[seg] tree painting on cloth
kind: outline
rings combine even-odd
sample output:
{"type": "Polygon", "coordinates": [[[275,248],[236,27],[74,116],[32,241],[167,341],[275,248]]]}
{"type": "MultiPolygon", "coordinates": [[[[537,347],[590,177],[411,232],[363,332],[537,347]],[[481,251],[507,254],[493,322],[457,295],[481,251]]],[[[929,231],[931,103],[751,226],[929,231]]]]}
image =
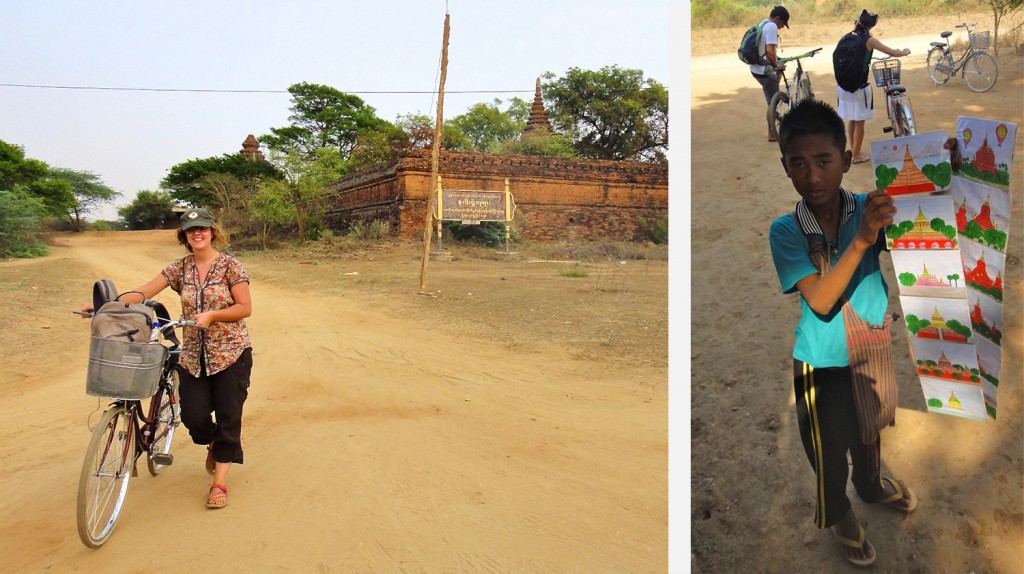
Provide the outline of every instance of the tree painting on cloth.
{"type": "Polygon", "coordinates": [[[965,238],[1000,252],[1005,252],[1008,235],[1010,212],[1010,195],[995,188],[954,175],[952,188],[953,204],[955,212],[956,228],[959,234],[965,238]]]}
{"type": "Polygon", "coordinates": [[[1003,281],[1006,257],[1001,253],[970,241],[966,241],[962,243],[961,251],[964,273],[964,282],[968,287],[986,295],[999,302],[1003,302],[1004,288],[1003,281]]]}
{"type": "Polygon", "coordinates": [[[962,297],[964,270],[958,250],[892,250],[891,255],[901,295],[950,298],[948,297],[962,297]]]}
{"type": "Polygon", "coordinates": [[[946,131],[885,140],[871,143],[876,188],[885,190],[890,196],[936,193],[948,190],[951,184],[952,174],[949,152],[943,147],[947,137],[946,131]]]}
{"type": "Polygon", "coordinates": [[[965,299],[954,299],[900,296],[900,300],[906,324],[911,337],[959,343],[973,343],[973,334],[968,306],[965,299]]]}
{"type": "Polygon", "coordinates": [[[957,137],[963,163],[958,172],[958,176],[999,189],[1004,192],[1008,191],[1016,132],[1016,123],[996,121],[961,116],[958,122],[957,137]]]}
{"type": "Polygon", "coordinates": [[[921,383],[927,408],[931,412],[952,415],[985,422],[987,414],[985,396],[981,385],[962,383],[948,380],[922,376],[921,383]]]}
{"type": "Polygon", "coordinates": [[[944,196],[933,197],[927,196],[894,199],[894,204],[897,210],[892,224],[886,227],[886,238],[889,249],[957,249],[957,236],[956,217],[948,197],[944,196]]]}

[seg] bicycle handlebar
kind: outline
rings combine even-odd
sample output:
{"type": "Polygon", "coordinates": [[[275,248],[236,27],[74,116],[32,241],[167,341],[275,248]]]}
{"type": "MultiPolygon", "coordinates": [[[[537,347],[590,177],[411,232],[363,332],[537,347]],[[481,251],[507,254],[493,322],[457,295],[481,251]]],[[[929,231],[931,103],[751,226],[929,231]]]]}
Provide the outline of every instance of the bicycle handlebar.
{"type": "Polygon", "coordinates": [[[779,57],[777,61],[782,63],[801,59],[807,57],[812,57],[822,50],[823,48],[820,47],[800,55],[788,57],[780,58],[779,57]]]}

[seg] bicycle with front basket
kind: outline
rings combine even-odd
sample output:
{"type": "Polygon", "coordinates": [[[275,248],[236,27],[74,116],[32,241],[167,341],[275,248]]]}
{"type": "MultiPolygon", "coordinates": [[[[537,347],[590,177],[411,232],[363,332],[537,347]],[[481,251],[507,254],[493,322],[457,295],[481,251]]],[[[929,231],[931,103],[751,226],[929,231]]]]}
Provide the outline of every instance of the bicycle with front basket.
{"type": "Polygon", "coordinates": [[[998,64],[995,58],[986,52],[991,42],[989,31],[976,32],[977,23],[972,24],[962,23],[955,26],[957,28],[964,28],[968,30],[969,46],[958,58],[954,58],[949,40],[953,32],[945,31],[939,34],[946,42],[930,42],[932,47],[927,56],[927,67],[929,75],[936,85],[943,85],[960,71],[966,83],[971,90],[981,93],[990,90],[998,79],[998,64]]]}
{"type": "Polygon", "coordinates": [[[786,76],[784,70],[779,70],[780,76],[786,87],[784,91],[780,90],[771,99],[767,112],[768,123],[774,131],[774,136],[778,138],[778,131],[782,116],[793,106],[805,99],[813,99],[814,97],[809,74],[803,70],[800,60],[808,57],[812,57],[821,51],[821,47],[796,56],[777,59],[780,64],[792,61],[796,61],[796,72],[791,84],[786,76]]]}
{"type": "MultiPolygon", "coordinates": [[[[170,320],[162,304],[148,300],[143,302],[157,314],[147,340],[133,343],[91,338],[86,394],[112,399],[93,430],[80,475],[77,505],[77,526],[82,543],[91,548],[98,548],[108,539],[123,509],[130,478],[137,475],[136,461],[145,454],[150,475],[156,476],[174,461],[170,451],[175,431],[180,423],[177,374],[175,370],[180,352],[174,329],[181,327],[198,327],[195,321],[182,319],[170,320]],[[147,407],[141,402],[149,398],[147,407]]],[[[74,312],[88,317],[94,313],[74,312]]]]}
{"type": "Polygon", "coordinates": [[[871,66],[872,72],[876,86],[884,89],[886,100],[886,112],[891,126],[883,128],[883,132],[892,132],[894,137],[901,137],[915,135],[916,128],[909,96],[906,93],[906,88],[900,85],[901,69],[901,61],[897,58],[887,56],[883,58],[875,58],[871,66]]]}

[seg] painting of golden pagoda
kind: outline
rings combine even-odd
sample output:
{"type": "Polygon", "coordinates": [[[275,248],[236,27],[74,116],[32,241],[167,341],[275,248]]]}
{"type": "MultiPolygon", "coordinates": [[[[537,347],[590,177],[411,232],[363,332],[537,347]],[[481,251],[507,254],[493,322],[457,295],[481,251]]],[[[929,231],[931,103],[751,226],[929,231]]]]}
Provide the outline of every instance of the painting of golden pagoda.
{"type": "Polygon", "coordinates": [[[955,394],[951,391],[950,396],[946,404],[950,408],[958,409],[959,410],[963,410],[960,401],[956,398],[955,394]]]}
{"type": "Polygon", "coordinates": [[[904,154],[903,165],[895,179],[886,189],[889,195],[896,195],[931,192],[936,191],[936,187],[934,183],[926,177],[916,163],[911,155],[908,144],[904,146],[905,153],[904,154]]]}
{"type": "MultiPolygon", "coordinates": [[[[934,229],[931,220],[925,215],[922,207],[918,206],[917,215],[912,222],[913,227],[907,230],[911,221],[893,225],[891,232],[887,231],[887,237],[891,237],[890,249],[953,249],[957,247],[955,230],[950,229],[951,238],[944,233],[934,229]]],[[[940,219],[939,224],[946,223],[940,219]]]]}
{"type": "Polygon", "coordinates": [[[949,153],[943,146],[946,139],[946,132],[933,132],[871,143],[871,152],[875,178],[876,189],[884,189],[890,196],[900,196],[912,194],[927,194],[948,190],[952,180],[952,169],[949,153]]]}

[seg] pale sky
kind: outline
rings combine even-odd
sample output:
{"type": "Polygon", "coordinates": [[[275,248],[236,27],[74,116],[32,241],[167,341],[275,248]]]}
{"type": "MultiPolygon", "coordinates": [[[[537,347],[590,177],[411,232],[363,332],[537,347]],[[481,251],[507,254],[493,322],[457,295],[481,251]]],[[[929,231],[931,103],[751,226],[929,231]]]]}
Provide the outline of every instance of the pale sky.
{"type": "MultiPolygon", "coordinates": [[[[479,0],[270,1],[262,0],[231,2],[180,0],[173,2],[36,0],[8,3],[5,10],[0,57],[0,140],[24,147],[27,156],[57,167],[94,172],[110,187],[124,195],[116,205],[125,205],[139,189],[156,190],[170,167],[187,160],[238,152],[247,134],[261,135],[288,124],[289,86],[302,81],[327,85],[359,96],[389,122],[406,113],[435,114],[437,102],[432,93],[378,94],[364,92],[397,91],[430,92],[437,89],[444,16],[449,11],[451,24],[444,118],[454,117],[475,103],[516,96],[531,101],[536,78],[549,70],[560,77],[571,67],[596,70],[608,65],[642,69],[646,76],[668,86],[668,0],[592,0],[587,2],[522,0],[511,2],[479,0]],[[147,89],[142,91],[18,87],[12,85],[147,89]],[[455,94],[459,90],[515,90],[521,93],[455,94]],[[274,93],[230,93],[151,90],[265,91],[274,93]]],[[[102,218],[117,217],[113,206],[98,214],[102,218]]]]}

